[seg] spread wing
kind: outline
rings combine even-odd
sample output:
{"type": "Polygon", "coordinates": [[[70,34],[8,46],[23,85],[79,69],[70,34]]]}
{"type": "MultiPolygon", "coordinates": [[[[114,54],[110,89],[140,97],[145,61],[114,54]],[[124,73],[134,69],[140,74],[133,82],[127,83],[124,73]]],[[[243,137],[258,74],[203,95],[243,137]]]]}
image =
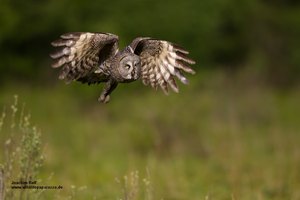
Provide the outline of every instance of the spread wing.
{"type": "Polygon", "coordinates": [[[55,60],[51,67],[56,68],[62,67],[59,79],[63,79],[69,82],[75,80],[90,84],[99,82],[106,81],[107,77],[107,73],[103,73],[106,71],[100,70],[99,71],[99,67],[102,63],[116,54],[118,50],[118,36],[108,33],[100,33],[78,32],[68,33],[61,35],[59,39],[51,43],[54,47],[60,48],[55,52],[49,55],[55,60]],[[93,73],[96,71],[97,69],[97,73],[93,73]]]}
{"type": "Polygon", "coordinates": [[[195,64],[195,61],[187,57],[189,52],[178,46],[174,44],[167,41],[159,40],[148,38],[136,38],[130,45],[133,50],[135,54],[139,55],[141,59],[142,71],[142,80],[145,85],[150,85],[156,89],[159,85],[166,95],[168,92],[168,86],[170,86],[175,92],[179,91],[175,80],[176,76],[182,83],[186,84],[189,82],[183,74],[183,71],[194,75],[195,71],[189,67],[190,64],[195,64]]]}

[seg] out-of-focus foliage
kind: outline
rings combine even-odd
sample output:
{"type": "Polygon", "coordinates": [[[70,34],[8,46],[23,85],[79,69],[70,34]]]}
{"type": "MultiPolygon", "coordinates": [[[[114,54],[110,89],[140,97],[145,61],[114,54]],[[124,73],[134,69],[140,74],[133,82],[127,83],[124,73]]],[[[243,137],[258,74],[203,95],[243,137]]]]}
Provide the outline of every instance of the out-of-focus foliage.
{"type": "Polygon", "coordinates": [[[189,49],[193,58],[197,61],[199,69],[212,69],[218,67],[223,67],[235,70],[246,67],[256,70],[272,82],[287,85],[294,82],[299,76],[300,67],[300,2],[295,0],[203,0],[192,0],[188,1],[172,0],[162,1],[158,0],[144,1],[136,0],[124,1],[118,0],[114,1],[48,0],[39,1],[33,0],[20,0],[16,1],[2,0],[0,6],[0,53],[1,57],[0,72],[0,80],[11,79],[32,80],[45,79],[50,73],[50,60],[47,56],[51,50],[50,42],[64,32],[81,31],[112,32],[119,35],[122,47],[137,36],[150,36],[169,40],[180,44],[189,49]]]}

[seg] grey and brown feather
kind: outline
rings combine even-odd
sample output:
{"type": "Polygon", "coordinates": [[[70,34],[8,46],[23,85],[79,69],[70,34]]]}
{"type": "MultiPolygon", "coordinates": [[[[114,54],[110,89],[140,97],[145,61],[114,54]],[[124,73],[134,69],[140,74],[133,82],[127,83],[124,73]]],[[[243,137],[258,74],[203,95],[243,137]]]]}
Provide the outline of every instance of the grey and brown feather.
{"type": "Polygon", "coordinates": [[[157,89],[159,86],[167,95],[169,86],[173,91],[178,92],[178,86],[176,85],[175,76],[183,83],[187,85],[188,81],[182,72],[193,74],[196,72],[188,65],[195,64],[195,61],[187,57],[188,52],[179,46],[167,41],[154,39],[147,37],[139,37],[133,40],[131,44],[126,47],[120,52],[118,48],[118,36],[108,33],[99,33],[77,32],[75,33],[69,33],[61,35],[59,39],[50,44],[59,49],[50,56],[54,59],[53,68],[57,68],[61,67],[61,72],[58,78],[64,80],[68,83],[72,81],[78,81],[89,84],[94,84],[104,82],[106,83],[98,101],[106,103],[110,100],[110,95],[119,83],[126,83],[141,79],[143,83],[157,89]]]}

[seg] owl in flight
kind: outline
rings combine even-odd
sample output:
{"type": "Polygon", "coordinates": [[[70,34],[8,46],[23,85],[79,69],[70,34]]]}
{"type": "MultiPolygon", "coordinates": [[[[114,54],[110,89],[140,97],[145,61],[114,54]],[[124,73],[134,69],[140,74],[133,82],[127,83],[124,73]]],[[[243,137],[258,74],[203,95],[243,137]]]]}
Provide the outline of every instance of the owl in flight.
{"type": "Polygon", "coordinates": [[[105,81],[105,85],[98,101],[105,103],[109,102],[112,91],[117,87],[118,83],[128,83],[140,79],[146,85],[150,85],[156,89],[160,87],[167,95],[169,86],[173,91],[178,92],[178,88],[175,81],[174,77],[176,77],[183,83],[187,85],[188,81],[183,74],[183,72],[194,74],[194,70],[190,68],[189,64],[195,64],[195,61],[187,57],[188,52],[179,46],[167,41],[154,39],[147,37],[139,37],[135,39],[126,47],[121,51],[118,47],[118,36],[108,33],[73,32],[61,35],[59,39],[51,43],[53,47],[58,47],[58,50],[50,55],[54,60],[52,68],[57,68],[62,67],[59,78],[64,80],[68,83],[72,81],[78,81],[89,84],[97,84],[105,81]]]}

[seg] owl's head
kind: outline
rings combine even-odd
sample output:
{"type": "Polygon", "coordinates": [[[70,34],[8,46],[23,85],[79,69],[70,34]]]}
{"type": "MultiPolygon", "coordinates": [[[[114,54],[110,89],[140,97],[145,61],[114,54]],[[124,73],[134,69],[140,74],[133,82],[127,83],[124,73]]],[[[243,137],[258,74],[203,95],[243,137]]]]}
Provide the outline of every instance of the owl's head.
{"type": "Polygon", "coordinates": [[[130,82],[136,80],[140,77],[141,71],[141,62],[140,57],[133,53],[129,52],[125,52],[121,54],[119,60],[119,65],[117,68],[117,70],[121,79],[123,79],[122,82],[130,82]]]}

